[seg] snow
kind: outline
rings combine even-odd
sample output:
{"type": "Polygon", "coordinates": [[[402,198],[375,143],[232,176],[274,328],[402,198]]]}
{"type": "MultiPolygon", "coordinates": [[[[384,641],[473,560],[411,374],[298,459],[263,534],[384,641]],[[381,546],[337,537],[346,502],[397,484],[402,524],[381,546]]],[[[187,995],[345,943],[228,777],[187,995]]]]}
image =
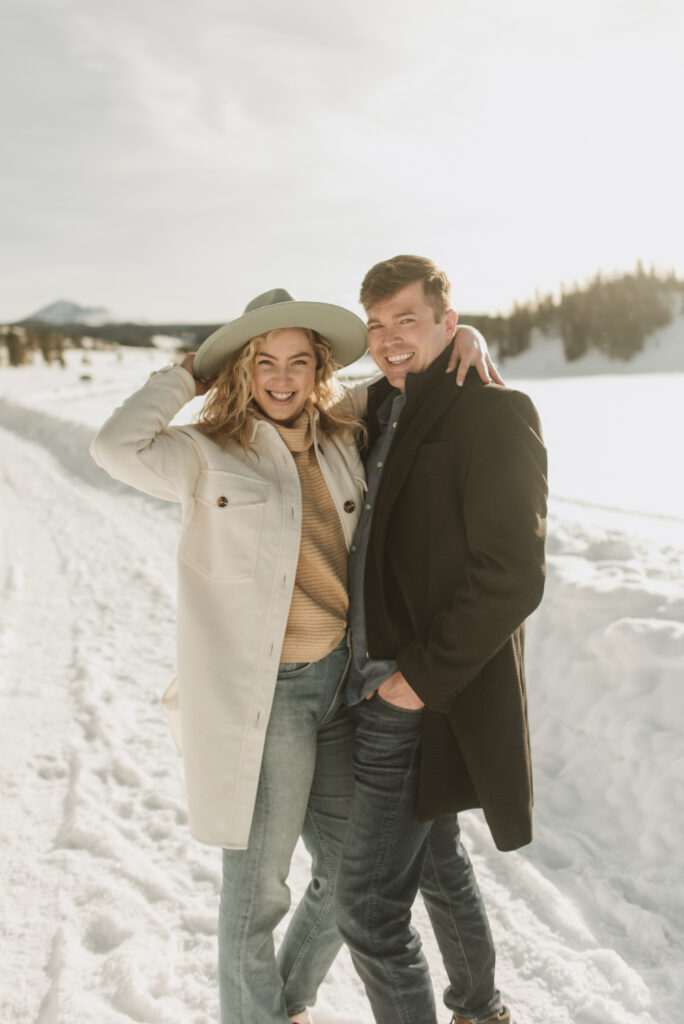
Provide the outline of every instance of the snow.
{"type": "MultiPolygon", "coordinates": [[[[0,961],[0,1020],[5,1024],[65,1024],[145,1022],[207,1024],[217,1020],[216,921],[220,880],[219,854],[194,842],[188,835],[179,761],[158,700],[174,671],[174,554],[179,520],[176,508],[130,491],[102,474],[86,454],[90,436],[116,404],[170,357],[160,349],[67,352],[67,367],[0,367],[0,442],[3,451],[0,514],[0,782],[3,834],[0,874],[4,955],[0,961]]],[[[671,341],[668,367],[588,375],[569,376],[529,354],[503,368],[509,382],[528,391],[540,409],[550,452],[551,501],[548,592],[528,628],[528,677],[536,791],[535,841],[513,855],[496,852],[479,812],[462,815],[464,833],[489,910],[497,945],[499,983],[520,1024],[650,1024],[684,1021],[684,860],[684,512],[678,443],[684,432],[684,364],[671,341]]],[[[315,1007],[317,1024],[370,1024],[372,1018],[348,957],[341,953],[315,1007]]],[[[446,981],[422,906],[415,911],[438,992],[446,981]]],[[[306,884],[307,855],[298,849],[290,880],[294,900],[306,884]]]]}

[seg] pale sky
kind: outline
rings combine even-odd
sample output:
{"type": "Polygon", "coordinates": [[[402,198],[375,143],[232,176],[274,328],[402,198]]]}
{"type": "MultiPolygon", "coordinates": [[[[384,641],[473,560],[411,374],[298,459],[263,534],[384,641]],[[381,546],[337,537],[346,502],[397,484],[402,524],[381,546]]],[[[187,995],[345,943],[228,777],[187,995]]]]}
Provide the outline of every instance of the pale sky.
{"type": "Polygon", "coordinates": [[[281,285],[300,298],[337,301],[356,309],[359,280],[374,262],[404,251],[430,256],[451,275],[456,310],[504,313],[517,301],[605,272],[633,269],[637,260],[684,274],[684,17],[680,0],[575,0],[561,4],[542,0],[357,0],[192,0],[0,0],[0,113],[4,154],[0,160],[0,321],[22,317],[60,297],[152,320],[218,321],[233,318],[256,293],[281,285]]]}

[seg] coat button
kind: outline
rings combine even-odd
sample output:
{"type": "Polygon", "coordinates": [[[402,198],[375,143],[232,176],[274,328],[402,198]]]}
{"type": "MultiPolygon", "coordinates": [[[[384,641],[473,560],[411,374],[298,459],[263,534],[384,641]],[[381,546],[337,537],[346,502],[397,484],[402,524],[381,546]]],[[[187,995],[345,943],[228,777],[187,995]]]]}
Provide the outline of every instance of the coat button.
{"type": "Polygon", "coordinates": [[[223,508],[229,505],[229,499],[225,496],[221,496],[216,499],[216,503],[218,507],[223,508]]]}
{"type": "Polygon", "coordinates": [[[354,500],[348,500],[344,502],[343,508],[345,512],[350,513],[354,512],[356,507],[354,500]]]}

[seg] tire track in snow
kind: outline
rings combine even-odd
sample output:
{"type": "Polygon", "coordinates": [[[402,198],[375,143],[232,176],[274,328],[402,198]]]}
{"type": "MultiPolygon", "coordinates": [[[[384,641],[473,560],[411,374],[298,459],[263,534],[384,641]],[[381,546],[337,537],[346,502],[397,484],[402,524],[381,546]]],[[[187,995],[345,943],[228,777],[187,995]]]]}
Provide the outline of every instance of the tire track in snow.
{"type": "Polygon", "coordinates": [[[69,721],[68,670],[71,657],[68,629],[64,630],[64,610],[68,616],[69,596],[62,572],[63,565],[43,526],[35,520],[45,512],[24,507],[23,486],[24,463],[6,457],[15,444],[9,434],[2,437],[5,460],[2,472],[3,501],[0,507],[2,546],[2,576],[5,581],[0,609],[0,718],[2,733],[0,752],[3,841],[2,890],[4,894],[2,927],[8,953],[2,958],[2,1019],[28,1019],[26,1012],[41,984],[42,958],[38,952],[44,948],[46,922],[57,917],[57,876],[43,860],[51,846],[65,793],[68,770],[69,721]],[[36,626],[49,639],[49,646],[36,641],[36,626]]]}

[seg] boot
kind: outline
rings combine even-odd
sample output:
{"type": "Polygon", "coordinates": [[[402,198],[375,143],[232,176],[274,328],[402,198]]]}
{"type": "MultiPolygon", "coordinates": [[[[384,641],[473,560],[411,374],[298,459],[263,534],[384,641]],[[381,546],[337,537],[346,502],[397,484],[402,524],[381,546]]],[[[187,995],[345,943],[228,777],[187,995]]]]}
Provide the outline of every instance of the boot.
{"type": "MultiPolygon", "coordinates": [[[[509,1008],[504,1006],[498,1015],[489,1019],[481,1024],[516,1024],[516,1022],[511,1020],[511,1014],[509,1008]]],[[[452,1018],[451,1024],[473,1024],[470,1020],[461,1016],[454,1014],[452,1018]]]]}

